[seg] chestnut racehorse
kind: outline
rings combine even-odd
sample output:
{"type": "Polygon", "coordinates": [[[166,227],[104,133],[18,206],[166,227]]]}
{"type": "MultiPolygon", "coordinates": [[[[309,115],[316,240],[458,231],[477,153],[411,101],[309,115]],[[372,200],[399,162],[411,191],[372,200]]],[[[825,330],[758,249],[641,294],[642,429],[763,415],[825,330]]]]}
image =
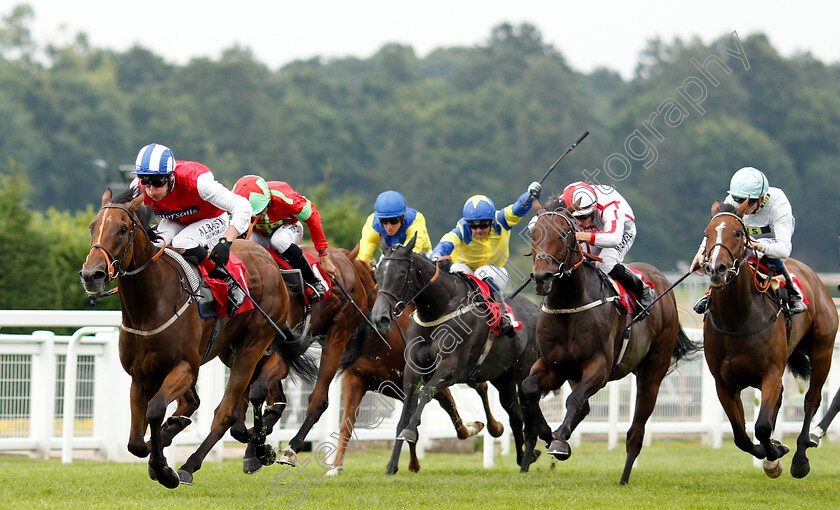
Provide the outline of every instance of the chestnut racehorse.
{"type": "Polygon", "coordinates": [[[707,242],[704,258],[704,268],[711,280],[709,307],[704,320],[705,357],[716,384],[717,394],[733,429],[735,443],[739,448],[764,461],[765,472],[771,477],[778,477],[783,470],[779,459],[790,450],[772,438],[777,416],[782,400],[784,372],[786,365],[793,374],[804,378],[810,374],[810,383],[804,399],[804,420],[790,469],[793,477],[802,478],[811,470],[805,450],[809,447],[809,426],[821,402],[821,390],[829,371],[838,323],[837,311],[830,295],[815,273],[806,265],[793,259],[786,259],[785,264],[797,277],[810,304],[807,311],[791,317],[788,332],[778,297],[756,274],[756,267],[747,261],[751,254],[748,248],[749,235],[742,218],[749,203],[745,200],[740,207],[715,202],[711,208],[712,218],[705,230],[707,242]],[[747,386],[761,390],[761,403],[754,429],[759,444],[753,444],[746,431],[744,409],[740,394],[747,386]]]}

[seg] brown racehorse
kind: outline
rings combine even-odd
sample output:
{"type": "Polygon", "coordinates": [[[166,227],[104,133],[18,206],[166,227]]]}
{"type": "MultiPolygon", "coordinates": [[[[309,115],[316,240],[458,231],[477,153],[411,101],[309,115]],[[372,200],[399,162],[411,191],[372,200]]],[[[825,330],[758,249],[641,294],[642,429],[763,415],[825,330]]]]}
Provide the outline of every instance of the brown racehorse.
{"type": "MultiPolygon", "coordinates": [[[[404,395],[402,391],[405,362],[405,343],[398,329],[393,329],[382,338],[387,341],[388,347],[375,332],[366,328],[361,332],[368,334],[354,335],[347,347],[341,361],[340,369],[343,373],[342,386],[343,412],[341,421],[339,442],[332,469],[326,473],[330,476],[337,475],[343,468],[343,462],[347,444],[353,436],[357,411],[366,391],[375,391],[394,399],[403,400],[404,395]]],[[[460,440],[476,435],[485,425],[479,422],[462,423],[449,389],[445,388],[434,397],[450,417],[460,440]]],[[[487,395],[487,383],[470,384],[481,397],[487,419],[488,429],[493,437],[499,437],[503,431],[503,425],[494,418],[491,412],[487,395]]],[[[353,260],[370,293],[368,299],[371,304],[376,299],[372,269],[362,261],[353,260]]],[[[398,319],[398,327],[403,332],[407,331],[414,308],[414,304],[406,306],[398,319]]],[[[412,473],[419,471],[420,465],[416,455],[416,443],[409,442],[410,456],[409,469],[412,473]]],[[[356,253],[350,252],[350,258],[354,257],[356,253]]]]}
{"type": "MultiPolygon", "coordinates": [[[[128,450],[139,457],[150,455],[149,476],[168,488],[175,488],[181,483],[189,483],[214,444],[219,441],[235,419],[234,407],[244,394],[257,364],[278,335],[266,319],[254,309],[223,320],[215,342],[208,350],[215,319],[200,317],[183,268],[172,257],[153,245],[149,223],[152,216],[151,209],[143,205],[143,196],[134,197],[131,188],[114,199],[109,189],[102,195],[102,207],[90,225],[92,247],[79,274],[86,291],[92,298],[102,296],[109,281],[118,279],[122,319],[119,344],[120,360],[131,377],[131,427],[128,450]],[[177,473],[168,465],[163,453],[162,427],[167,405],[179,398],[179,412],[199,406],[194,387],[200,363],[235,350],[230,366],[230,376],[222,399],[215,411],[210,433],[177,473]],[[150,442],[146,443],[143,438],[147,425],[150,429],[150,442]]],[[[283,279],[276,265],[262,247],[250,242],[236,241],[231,250],[245,263],[250,294],[276,325],[285,325],[289,310],[289,300],[283,279]]],[[[297,367],[306,349],[299,338],[288,338],[282,340],[273,342],[283,361],[282,373],[297,367]]],[[[186,413],[168,422],[164,434],[173,435],[187,423],[186,413]]],[[[257,417],[266,395],[253,390],[250,395],[257,417]]]]}
{"type": "Polygon", "coordinates": [[[760,283],[754,266],[746,262],[751,251],[747,247],[749,236],[742,219],[749,204],[746,200],[738,209],[728,204],[714,203],[711,210],[712,218],[706,228],[705,271],[710,277],[712,286],[708,310],[704,322],[705,357],[716,384],[717,394],[732,426],[735,443],[739,448],[764,461],[765,472],[771,477],[778,477],[783,469],[778,459],[788,452],[788,448],[772,439],[783,391],[782,379],[786,365],[796,376],[805,377],[810,373],[810,383],[804,399],[804,420],[791,466],[791,474],[797,478],[805,477],[811,469],[805,452],[809,445],[809,426],[821,402],[821,390],[829,371],[838,322],[837,311],[827,290],[813,271],[803,263],[788,258],[785,262],[790,271],[796,274],[810,303],[807,311],[794,316],[788,333],[778,299],[766,286],[760,283]],[[762,396],[759,413],[754,426],[755,436],[760,444],[753,444],[745,429],[745,417],[740,392],[747,387],[759,388],[762,396]]]}
{"type": "MultiPolygon", "coordinates": [[[[571,209],[557,197],[551,197],[545,210],[540,211],[533,232],[534,277],[536,293],[545,296],[537,322],[536,333],[540,356],[521,386],[522,399],[527,403],[526,420],[526,460],[538,437],[549,445],[549,453],[563,461],[572,455],[568,440],[576,427],[590,411],[589,399],[610,381],[620,379],[632,373],[636,374],[637,392],[634,417],[626,438],[626,462],[619,484],[628,483],[632,467],[643,445],[645,423],[653,412],[661,382],[673,363],[699,349],[682,331],[673,294],[662,296],[653,306],[648,317],[632,326],[629,342],[625,345],[623,331],[627,323],[625,314],[618,312],[610,302],[612,298],[608,285],[594,266],[584,262],[584,256],[574,236],[576,229],[571,209]],[[566,414],[560,426],[553,434],[540,409],[539,400],[546,392],[560,388],[568,380],[573,388],[566,402],[566,414]]],[[[638,263],[630,265],[643,272],[646,280],[653,283],[659,295],[669,286],[665,276],[651,265],[638,263]]],[[[521,470],[528,471],[528,464],[523,462],[521,470]]]]}

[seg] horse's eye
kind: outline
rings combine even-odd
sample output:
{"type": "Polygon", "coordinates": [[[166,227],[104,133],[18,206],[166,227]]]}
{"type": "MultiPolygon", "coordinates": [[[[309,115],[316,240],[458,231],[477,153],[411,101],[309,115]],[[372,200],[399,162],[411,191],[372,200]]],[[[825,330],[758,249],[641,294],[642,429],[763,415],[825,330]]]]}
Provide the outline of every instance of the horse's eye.
{"type": "Polygon", "coordinates": [[[124,235],[128,230],[128,226],[124,225],[120,227],[119,233],[120,235],[124,235]]]}
{"type": "Polygon", "coordinates": [[[743,232],[739,230],[740,231],[736,231],[735,236],[737,238],[741,238],[743,236],[743,232]]]}

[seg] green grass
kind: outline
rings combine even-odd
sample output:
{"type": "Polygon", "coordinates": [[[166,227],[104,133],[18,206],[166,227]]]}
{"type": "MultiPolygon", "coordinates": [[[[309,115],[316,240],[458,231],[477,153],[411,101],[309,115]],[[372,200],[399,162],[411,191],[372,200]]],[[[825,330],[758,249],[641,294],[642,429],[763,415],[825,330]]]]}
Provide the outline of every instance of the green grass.
{"type": "Polygon", "coordinates": [[[0,485],[3,489],[0,508],[30,509],[43,508],[107,508],[262,509],[301,508],[305,509],[390,508],[487,508],[654,509],[695,508],[699,509],[840,508],[840,493],[835,486],[840,475],[840,445],[828,444],[810,452],[812,472],[804,480],[793,479],[788,472],[791,454],[783,459],[785,471],[780,479],[768,479],[760,468],[753,468],[751,458],[727,441],[719,451],[692,441],[657,441],[643,450],[628,486],[617,486],[624,460],[623,447],[609,452],[603,442],[588,443],[576,448],[571,459],[561,464],[542,457],[527,475],[520,475],[512,457],[496,456],[496,469],[483,470],[481,453],[464,455],[428,453],[418,474],[407,472],[407,456],[404,452],[400,472],[390,478],[382,475],[390,453],[386,450],[353,451],[347,455],[345,471],[337,478],[319,479],[324,472],[307,453],[298,458],[311,460],[309,471],[313,479],[308,479],[301,470],[274,464],[251,476],[242,474],[239,460],[206,463],[196,475],[194,485],[169,490],[148,479],[146,464],[79,461],[64,466],[57,460],[44,461],[12,456],[0,456],[0,485]]]}

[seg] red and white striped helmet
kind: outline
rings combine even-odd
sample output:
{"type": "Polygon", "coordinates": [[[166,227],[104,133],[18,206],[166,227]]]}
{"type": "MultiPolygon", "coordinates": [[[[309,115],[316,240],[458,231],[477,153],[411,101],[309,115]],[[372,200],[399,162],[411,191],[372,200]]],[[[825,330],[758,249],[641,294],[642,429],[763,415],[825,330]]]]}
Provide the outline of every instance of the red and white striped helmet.
{"type": "Polygon", "coordinates": [[[580,199],[579,208],[571,214],[575,217],[585,217],[590,215],[597,207],[597,196],[593,187],[587,183],[582,181],[578,181],[567,186],[562,193],[562,197],[568,206],[575,204],[580,199]]]}

